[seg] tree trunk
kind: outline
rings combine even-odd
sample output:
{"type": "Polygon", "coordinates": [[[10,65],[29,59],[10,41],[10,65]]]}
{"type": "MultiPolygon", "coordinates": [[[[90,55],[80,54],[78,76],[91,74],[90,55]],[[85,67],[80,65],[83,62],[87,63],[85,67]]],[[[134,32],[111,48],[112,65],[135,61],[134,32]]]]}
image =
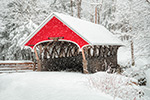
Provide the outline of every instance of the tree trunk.
{"type": "MultiPolygon", "coordinates": [[[[36,50],[36,46],[34,49],[34,50],[36,58],[38,65],[37,71],[41,71],[41,60],[39,58],[38,54],[36,50]]],[[[34,68],[34,70],[35,70],[35,69],[34,68]]]]}
{"type": "Polygon", "coordinates": [[[81,18],[81,4],[82,0],[77,0],[77,5],[78,13],[77,17],[78,15],[78,18],[81,18]]]}
{"type": "Polygon", "coordinates": [[[87,65],[87,61],[85,57],[84,49],[82,49],[82,53],[83,61],[82,59],[83,67],[83,71],[86,75],[88,72],[87,65]]]}
{"type": "Polygon", "coordinates": [[[95,24],[97,24],[97,5],[95,8],[95,24]]]}
{"type": "Polygon", "coordinates": [[[135,64],[134,53],[134,51],[133,40],[131,40],[131,54],[132,66],[136,65],[135,64]]]}
{"type": "Polygon", "coordinates": [[[73,1],[71,0],[70,4],[71,2],[71,16],[73,16],[73,1]]]}

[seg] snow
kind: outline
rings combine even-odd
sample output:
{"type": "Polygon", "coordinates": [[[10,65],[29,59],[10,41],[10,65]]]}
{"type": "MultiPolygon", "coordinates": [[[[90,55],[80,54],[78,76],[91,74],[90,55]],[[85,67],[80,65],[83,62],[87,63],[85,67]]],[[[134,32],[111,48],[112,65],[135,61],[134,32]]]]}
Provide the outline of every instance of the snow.
{"type": "Polygon", "coordinates": [[[130,64],[131,64],[131,50],[130,52],[129,48],[126,47],[128,46],[123,46],[119,48],[118,51],[118,55],[117,56],[118,60],[118,64],[123,65],[121,66],[126,66],[130,64]]]}
{"type": "Polygon", "coordinates": [[[149,68],[146,72],[147,82],[147,87],[149,87],[150,89],[150,70],[149,68]]]}
{"type": "Polygon", "coordinates": [[[138,83],[136,79],[115,74],[111,74],[99,72],[99,73],[94,74],[90,76],[89,81],[90,85],[95,88],[108,94],[109,94],[115,98],[115,97],[119,97],[125,100],[134,100],[132,99],[136,98],[136,100],[141,100],[147,96],[143,96],[143,94],[144,92],[142,88],[135,84],[136,83],[138,83]],[[143,98],[140,98],[141,97],[143,98]]]}
{"type": "MultiPolygon", "coordinates": [[[[148,55],[149,55],[149,52],[145,50],[149,50],[149,47],[144,44],[143,46],[143,43],[145,43],[146,39],[144,41],[140,42],[140,39],[133,42],[135,43],[134,46],[135,62],[135,66],[130,67],[132,68],[127,68],[124,72],[123,74],[130,77],[137,79],[143,78],[142,79],[146,78],[145,80],[147,81],[146,86],[142,86],[142,88],[147,96],[150,97],[150,68],[147,67],[150,65],[150,59],[148,55]],[[140,43],[142,44],[137,44],[139,42],[140,43]]],[[[129,66],[127,67],[131,66],[131,51],[130,42],[128,43],[127,44],[125,40],[125,42],[126,46],[123,46],[119,48],[118,53],[118,64],[124,67],[129,66]]],[[[141,39],[142,41],[142,38],[141,39]]]]}
{"type": "Polygon", "coordinates": [[[145,92],[147,96],[149,96],[150,99],[150,70],[149,68],[146,72],[146,75],[147,83],[146,87],[144,87],[145,92]]]}
{"type": "MultiPolygon", "coordinates": [[[[135,66],[140,68],[141,67],[145,67],[143,66],[148,65],[150,64],[149,60],[150,62],[149,51],[146,50],[150,50],[149,49],[148,45],[147,47],[142,47],[146,45],[141,44],[143,45],[140,44],[135,45],[137,44],[134,44],[134,52],[135,62],[135,66]],[[139,46],[138,48],[137,45],[139,46]]],[[[132,62],[130,61],[132,61],[131,56],[131,49],[130,42],[125,41],[124,44],[126,45],[121,47],[118,49],[118,64],[119,64],[125,67],[126,66],[130,66],[132,62]]]]}
{"type": "Polygon", "coordinates": [[[10,69],[7,68],[6,71],[4,68],[4,71],[1,67],[0,69],[0,74],[3,73],[19,73],[30,72],[34,72],[31,70],[22,70],[10,69]],[[1,72],[1,70],[2,70],[2,71],[1,72]]]}
{"type": "MultiPolygon", "coordinates": [[[[4,74],[0,74],[0,100],[114,100],[113,97],[102,92],[91,89],[87,84],[89,75],[87,75],[79,73],[75,73],[57,72],[29,72],[27,73],[22,73],[4,74]]],[[[118,98],[117,98],[115,100],[122,100],[118,98]]]]}
{"type": "Polygon", "coordinates": [[[0,63],[32,63],[34,61],[26,60],[4,60],[6,61],[0,60],[0,63]]]}

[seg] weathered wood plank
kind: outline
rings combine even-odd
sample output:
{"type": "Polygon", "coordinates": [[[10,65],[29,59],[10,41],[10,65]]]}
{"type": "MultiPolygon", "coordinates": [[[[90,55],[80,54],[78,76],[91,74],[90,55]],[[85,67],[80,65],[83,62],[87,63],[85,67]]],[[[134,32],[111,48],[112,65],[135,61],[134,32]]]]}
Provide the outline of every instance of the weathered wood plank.
{"type": "Polygon", "coordinates": [[[41,71],[41,60],[39,58],[38,54],[36,50],[36,46],[34,49],[34,50],[36,57],[36,58],[38,62],[38,66],[37,71],[41,71]]]}
{"type": "Polygon", "coordinates": [[[88,72],[87,65],[87,61],[85,57],[84,49],[82,49],[82,53],[83,61],[82,60],[83,64],[83,71],[86,75],[88,72]]]}

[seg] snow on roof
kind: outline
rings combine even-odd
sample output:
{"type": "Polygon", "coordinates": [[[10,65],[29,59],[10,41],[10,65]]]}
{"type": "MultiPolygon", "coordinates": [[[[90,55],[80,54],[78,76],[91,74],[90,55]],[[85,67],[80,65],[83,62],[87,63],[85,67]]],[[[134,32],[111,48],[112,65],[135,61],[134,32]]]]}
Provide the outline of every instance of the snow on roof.
{"type": "Polygon", "coordinates": [[[53,12],[55,13],[53,13],[44,20],[43,23],[41,23],[39,27],[31,34],[30,34],[28,38],[20,44],[24,46],[39,30],[48,22],[55,16],[57,18],[61,21],[77,34],[91,45],[123,45],[123,43],[114,35],[103,26],[101,25],[96,24],[83,20],[67,15],[59,13],[53,12]]]}
{"type": "Polygon", "coordinates": [[[56,17],[62,21],[64,21],[62,22],[68,25],[66,26],[68,26],[73,30],[80,36],[88,42],[93,45],[123,45],[121,41],[109,31],[103,26],[101,25],[96,24],[83,20],[76,18],[66,15],[54,12],[56,13],[53,14],[57,16],[56,17]]]}

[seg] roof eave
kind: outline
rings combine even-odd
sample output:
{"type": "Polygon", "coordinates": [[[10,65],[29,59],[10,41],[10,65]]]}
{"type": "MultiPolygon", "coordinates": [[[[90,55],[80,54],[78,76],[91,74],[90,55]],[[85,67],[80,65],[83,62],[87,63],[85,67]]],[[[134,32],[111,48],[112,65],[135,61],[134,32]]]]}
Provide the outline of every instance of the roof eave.
{"type": "Polygon", "coordinates": [[[113,43],[97,43],[93,42],[92,45],[106,45],[119,46],[125,46],[125,44],[120,41],[119,42],[113,43]]]}

